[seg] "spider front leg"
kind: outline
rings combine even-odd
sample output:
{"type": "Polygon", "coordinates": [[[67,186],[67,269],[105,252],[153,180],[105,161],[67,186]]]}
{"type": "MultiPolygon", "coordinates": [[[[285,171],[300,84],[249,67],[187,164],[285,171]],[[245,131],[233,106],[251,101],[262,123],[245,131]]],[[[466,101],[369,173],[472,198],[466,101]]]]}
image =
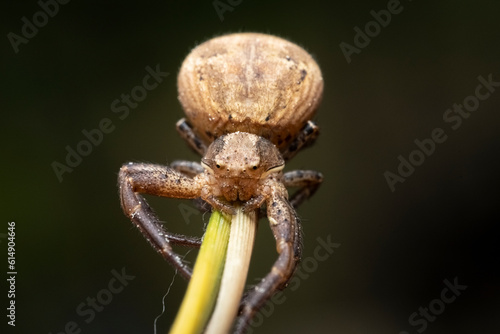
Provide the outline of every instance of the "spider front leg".
{"type": "Polygon", "coordinates": [[[294,210],[290,204],[286,199],[286,195],[275,193],[266,200],[267,209],[267,213],[272,231],[276,240],[278,257],[270,273],[255,287],[243,298],[240,307],[240,314],[236,322],[235,333],[244,333],[245,329],[249,322],[261,306],[279,289],[283,289],[293,274],[297,265],[300,260],[302,251],[301,244],[301,229],[300,224],[294,210]]]}
{"type": "Polygon", "coordinates": [[[129,217],[155,249],[171,264],[177,269],[184,278],[189,279],[193,270],[183,263],[181,257],[173,251],[172,244],[194,247],[199,247],[201,243],[199,238],[188,237],[167,232],[163,227],[157,216],[140,193],[149,194],[158,196],[193,199],[200,196],[201,188],[196,181],[166,166],[137,163],[129,163],[121,167],[119,174],[119,182],[121,205],[125,215],[129,217]]]}
{"type": "Polygon", "coordinates": [[[296,208],[307,199],[313,195],[317,190],[321,184],[323,180],[323,175],[319,172],[311,170],[293,170],[295,171],[286,172],[283,176],[282,180],[283,184],[287,187],[297,187],[299,188],[292,196],[289,201],[292,207],[296,208]]]}
{"type": "MultiPolygon", "coordinates": [[[[204,169],[200,163],[192,161],[177,160],[170,163],[170,167],[190,177],[195,177],[195,176],[204,172],[204,169]]],[[[193,201],[194,206],[202,213],[210,212],[212,208],[207,202],[200,198],[194,198],[193,201]]]]}

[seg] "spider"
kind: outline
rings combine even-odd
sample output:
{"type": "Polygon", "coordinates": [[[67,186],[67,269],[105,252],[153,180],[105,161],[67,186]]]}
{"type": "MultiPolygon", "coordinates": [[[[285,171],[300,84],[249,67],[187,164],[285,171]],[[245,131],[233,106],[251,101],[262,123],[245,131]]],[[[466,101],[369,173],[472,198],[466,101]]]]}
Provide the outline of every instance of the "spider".
{"type": "Polygon", "coordinates": [[[317,105],[322,91],[322,79],[316,64],[304,50],[289,42],[273,36],[247,33],[228,35],[213,39],[195,48],[184,62],[179,75],[179,97],[189,119],[181,119],[176,125],[177,130],[191,148],[202,156],[201,162],[175,161],[169,166],[140,163],[128,163],[122,166],[119,173],[119,183],[121,203],[125,215],[129,217],[155,249],[187,280],[191,277],[192,270],[173,249],[172,245],[200,247],[200,238],[175,234],[167,231],[141,194],[200,200],[225,213],[235,214],[235,203],[241,204],[243,211],[260,210],[264,204],[272,232],[275,238],[278,257],[268,275],[242,298],[235,331],[241,333],[257,311],[276,291],[285,287],[300,260],[302,251],[301,228],[295,209],[315,192],[323,180],[322,173],[310,170],[299,170],[283,173],[285,162],[295,156],[300,149],[313,144],[319,132],[318,127],[310,120],[317,105]],[[243,91],[247,104],[229,103],[220,93],[222,85],[227,96],[235,97],[243,91]],[[232,69],[236,78],[224,73],[217,73],[217,68],[226,68],[229,63],[234,65],[232,69]],[[213,88],[218,95],[214,98],[210,91],[201,94],[200,84],[213,88]],[[254,111],[249,119],[246,107],[264,109],[265,113],[254,111]],[[286,187],[298,187],[297,191],[289,198],[286,187]],[[282,82],[273,89],[268,88],[280,79],[282,82]],[[221,57],[208,63],[207,56],[221,57]],[[217,117],[216,125],[206,120],[217,117]],[[265,102],[258,101],[263,95],[267,96],[265,102]],[[289,111],[281,105],[291,105],[289,111]],[[278,92],[274,99],[270,99],[274,92],[278,92]],[[286,67],[281,74],[279,66],[286,67]],[[302,103],[292,103],[294,99],[302,103]]]}

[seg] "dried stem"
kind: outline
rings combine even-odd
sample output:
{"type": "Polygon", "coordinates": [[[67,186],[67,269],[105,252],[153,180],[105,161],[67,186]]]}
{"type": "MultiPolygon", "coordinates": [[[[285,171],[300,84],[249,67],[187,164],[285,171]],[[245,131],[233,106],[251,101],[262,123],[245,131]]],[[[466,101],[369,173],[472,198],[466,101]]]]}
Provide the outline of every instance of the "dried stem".
{"type": "Polygon", "coordinates": [[[206,334],[223,334],[228,333],[236,316],[245,285],[254,241],[257,224],[257,217],[256,212],[244,213],[239,206],[236,215],[232,217],[231,230],[227,254],[226,262],[222,279],[221,286],[217,300],[215,309],[206,331],[206,334]]]}

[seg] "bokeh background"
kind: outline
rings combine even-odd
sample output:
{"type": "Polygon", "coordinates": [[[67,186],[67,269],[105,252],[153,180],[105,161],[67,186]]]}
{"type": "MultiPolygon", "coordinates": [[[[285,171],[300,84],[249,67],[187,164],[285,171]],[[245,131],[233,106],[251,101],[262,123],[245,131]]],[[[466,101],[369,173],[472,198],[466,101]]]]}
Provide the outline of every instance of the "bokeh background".
{"type": "MultiPolygon", "coordinates": [[[[183,59],[194,45],[219,34],[243,31],[265,32],[288,38],[312,52],[323,71],[325,84],[324,99],[315,119],[323,130],[315,146],[299,154],[286,168],[316,169],[326,175],[323,187],[299,211],[304,227],[304,258],[313,258],[320,237],[341,245],[326,260],[317,262],[295,290],[285,291],[286,302],[272,306],[253,333],[464,333],[499,333],[500,298],[497,246],[500,96],[500,86],[455,130],[442,120],[445,111],[475,93],[479,75],[500,81],[500,4],[496,1],[401,1],[401,11],[348,63],[339,46],[343,42],[354,45],[355,28],[374,20],[370,12],[387,9],[388,1],[329,2],[325,1],[219,1],[230,7],[220,19],[212,1],[117,2],[73,1],[59,7],[58,13],[15,53],[6,35],[11,32],[20,35],[24,16],[30,20],[41,7],[34,1],[4,2],[2,11],[1,111],[2,201],[0,238],[2,258],[6,258],[7,221],[16,221],[17,282],[16,288],[17,326],[8,333],[67,333],[66,325],[73,320],[82,333],[154,333],[154,320],[162,311],[162,298],[172,285],[165,299],[165,314],[157,320],[157,333],[167,333],[185,292],[186,282],[174,273],[121,212],[116,183],[118,169],[128,160],[167,164],[176,159],[198,160],[176,133],[174,124],[183,114],[176,93],[176,75],[183,59]],[[407,158],[416,147],[413,140],[429,138],[434,128],[443,128],[448,138],[392,193],[383,174],[397,171],[399,154],[407,158]],[[95,129],[103,118],[109,118],[115,127],[60,183],[51,165],[55,161],[64,163],[67,144],[74,149],[84,137],[81,131],[95,129]],[[143,82],[147,65],[170,73],[123,121],[110,109],[113,101],[143,82]],[[135,277],[88,324],[75,310],[108,286],[114,269],[135,277]],[[411,314],[439,299],[446,283],[455,281],[468,287],[424,328],[421,321],[415,327],[408,322],[411,314]]],[[[201,236],[209,215],[191,214],[187,224],[179,205],[191,206],[186,200],[148,198],[170,230],[201,236]]],[[[277,254],[267,222],[262,220],[259,227],[248,283],[253,284],[268,271],[277,254]]],[[[5,278],[2,305],[7,306],[5,278]]],[[[192,251],[185,259],[193,261],[196,254],[192,251]]]]}

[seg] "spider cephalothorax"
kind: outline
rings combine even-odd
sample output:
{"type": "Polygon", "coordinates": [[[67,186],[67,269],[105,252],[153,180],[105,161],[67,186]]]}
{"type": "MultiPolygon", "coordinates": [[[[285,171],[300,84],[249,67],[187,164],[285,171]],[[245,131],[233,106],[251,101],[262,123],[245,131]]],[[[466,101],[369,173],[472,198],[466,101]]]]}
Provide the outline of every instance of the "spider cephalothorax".
{"type": "Polygon", "coordinates": [[[226,203],[222,203],[219,198],[223,197],[228,202],[240,201],[245,202],[243,209],[248,211],[260,207],[265,198],[269,196],[275,182],[279,182],[284,165],[284,161],[276,147],[266,139],[252,134],[241,132],[235,132],[218,138],[208,148],[207,152],[201,162],[206,172],[200,175],[200,179],[205,181],[206,185],[203,189],[201,197],[213,206],[229,213],[234,213],[226,203]]]}

